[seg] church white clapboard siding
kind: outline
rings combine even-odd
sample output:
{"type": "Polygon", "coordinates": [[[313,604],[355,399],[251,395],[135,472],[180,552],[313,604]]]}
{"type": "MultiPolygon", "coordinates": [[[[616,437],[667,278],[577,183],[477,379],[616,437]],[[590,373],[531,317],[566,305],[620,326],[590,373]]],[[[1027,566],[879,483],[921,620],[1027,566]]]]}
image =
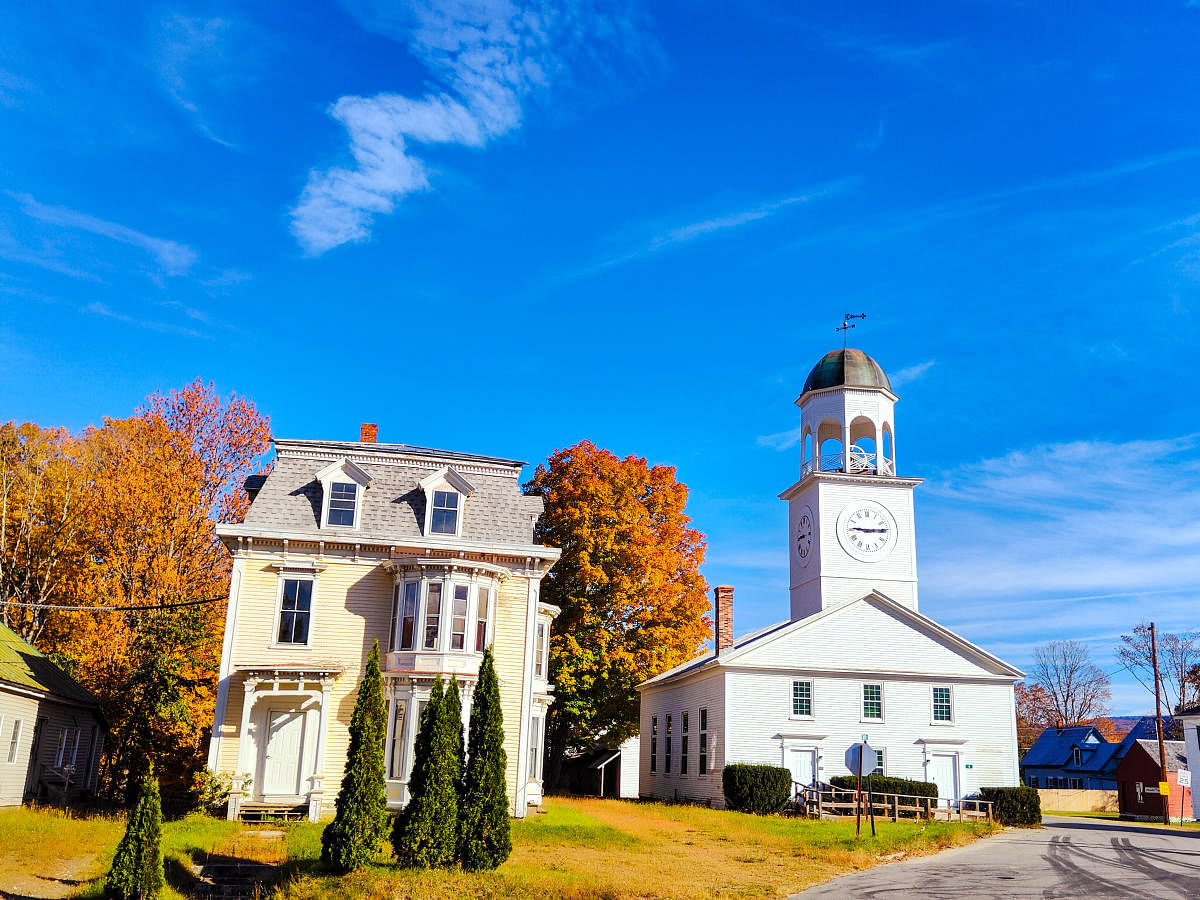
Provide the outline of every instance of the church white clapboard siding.
{"type": "Polygon", "coordinates": [[[763,763],[788,767],[797,786],[849,774],[843,758],[847,747],[866,736],[879,755],[877,771],[890,776],[934,782],[948,804],[986,787],[1019,784],[1014,686],[1024,673],[918,612],[913,490],[921,481],[896,475],[894,403],[898,401],[882,368],[861,350],[845,349],[827,354],[812,370],[799,400],[803,435],[800,480],[780,495],[789,505],[788,547],[790,574],[790,619],[736,640],[732,638],[733,588],[716,588],[716,648],[641,685],[641,795],[724,805],[721,776],[727,762],[763,763]]]}

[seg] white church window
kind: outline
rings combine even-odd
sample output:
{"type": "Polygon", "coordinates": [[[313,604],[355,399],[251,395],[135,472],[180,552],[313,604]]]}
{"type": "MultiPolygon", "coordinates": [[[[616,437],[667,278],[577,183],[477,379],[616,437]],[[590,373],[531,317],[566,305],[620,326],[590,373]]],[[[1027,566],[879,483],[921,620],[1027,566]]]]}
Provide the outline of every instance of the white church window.
{"type": "Polygon", "coordinates": [[[876,766],[872,773],[872,774],[883,775],[885,774],[885,749],[876,749],[876,766]]]}
{"type": "Polygon", "coordinates": [[[939,687],[935,686],[933,689],[933,722],[952,722],[952,717],[951,691],[950,687],[939,687]]]}
{"type": "Polygon", "coordinates": [[[702,776],[706,775],[708,770],[708,733],[707,708],[699,708],[698,715],[699,734],[698,739],[699,767],[698,774],[702,776]]]}
{"type": "Polygon", "coordinates": [[[665,715],[665,741],[664,764],[664,773],[669,774],[671,770],[672,742],[672,734],[673,730],[672,719],[672,715],[665,715]]]}
{"type": "Polygon", "coordinates": [[[813,686],[811,681],[795,680],[792,686],[792,717],[813,717],[812,707],[813,686]]]}
{"type": "Polygon", "coordinates": [[[689,713],[686,711],[682,711],[680,721],[680,775],[688,775],[689,728],[689,713]]]}
{"type": "Polygon", "coordinates": [[[862,718],[870,720],[883,720],[882,684],[863,684],[863,695],[862,718]]]}
{"type": "Polygon", "coordinates": [[[656,773],[657,755],[658,721],[658,716],[651,716],[651,723],[650,754],[650,765],[649,769],[651,773],[656,773]]]}

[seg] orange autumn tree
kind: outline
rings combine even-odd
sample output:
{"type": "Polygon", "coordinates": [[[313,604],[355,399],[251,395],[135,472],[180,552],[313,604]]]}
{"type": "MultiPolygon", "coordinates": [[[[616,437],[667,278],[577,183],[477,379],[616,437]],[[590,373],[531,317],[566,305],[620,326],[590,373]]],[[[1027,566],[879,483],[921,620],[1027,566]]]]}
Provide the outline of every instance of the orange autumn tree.
{"type": "Polygon", "coordinates": [[[1037,683],[1018,682],[1015,686],[1016,714],[1019,750],[1022,755],[1032,746],[1044,729],[1060,723],[1054,709],[1054,704],[1047,691],[1037,683]]]}
{"type": "Polygon", "coordinates": [[[255,470],[269,446],[268,421],[248,402],[235,397],[221,402],[212,386],[198,381],[181,391],[154,395],[136,418],[106,421],[102,428],[87,430],[81,439],[90,480],[89,558],[76,583],[75,601],[82,605],[162,608],[69,613],[72,622],[55,648],[82,683],[98,695],[112,727],[102,764],[102,790],[119,797],[135,782],[151,757],[158,762],[166,795],[185,793],[201,768],[212,718],[229,574],[229,557],[214,533],[214,518],[237,516],[245,501],[240,482],[255,470]]]}
{"type": "Polygon", "coordinates": [[[557,690],[547,720],[548,780],[553,784],[567,748],[581,748],[601,738],[613,745],[638,731],[638,683],[696,655],[709,637],[707,586],[699,571],[705,552],[704,538],[685,513],[688,491],[670,466],[649,466],[645,459],[632,456],[621,459],[587,440],[553,454],[536,472],[524,490],[542,497],[546,507],[537,527],[537,540],[563,552],[543,584],[542,599],[563,609],[554,626],[550,649],[550,677],[557,690]]]}

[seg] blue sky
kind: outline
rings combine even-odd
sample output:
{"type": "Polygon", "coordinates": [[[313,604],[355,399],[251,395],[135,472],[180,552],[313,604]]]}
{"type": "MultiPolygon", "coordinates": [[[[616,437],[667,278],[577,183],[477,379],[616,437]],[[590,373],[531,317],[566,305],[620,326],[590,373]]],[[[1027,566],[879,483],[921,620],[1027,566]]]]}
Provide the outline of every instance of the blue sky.
{"type": "MultiPolygon", "coordinates": [[[[148,392],[204,377],[254,398],[281,436],[355,438],[360,421],[379,422],[381,439],[537,459],[580,439],[675,466],[692,491],[691,515],[709,538],[708,580],[736,584],[739,633],[786,616],[786,514],[776,495],[798,477],[795,400],[809,367],[838,341],[833,330],[845,310],[868,312],[851,341],[879,359],[898,387],[897,449],[901,473],[927,478],[917,498],[922,611],[1022,666],[1036,643],[1057,636],[1086,640],[1109,671],[1117,635],[1146,618],[1172,630],[1194,624],[1200,583],[1200,380],[1196,311],[1200,285],[1200,4],[947,3],[900,9],[893,4],[563,2],[527,9],[506,2],[293,4],[93,5],[77,1],[8,8],[0,50],[0,417],[79,427],[131,411],[148,392]]],[[[1144,712],[1151,698],[1118,671],[1113,712],[1144,712]]]]}

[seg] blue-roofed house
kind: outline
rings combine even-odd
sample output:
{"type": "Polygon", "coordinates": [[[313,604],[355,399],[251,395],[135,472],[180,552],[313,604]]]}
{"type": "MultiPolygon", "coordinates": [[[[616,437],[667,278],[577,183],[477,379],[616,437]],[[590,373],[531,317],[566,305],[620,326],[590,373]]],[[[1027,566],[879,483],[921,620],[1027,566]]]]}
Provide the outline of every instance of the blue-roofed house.
{"type": "Polygon", "coordinates": [[[1157,734],[1154,717],[1146,716],[1139,720],[1120,742],[1109,742],[1095,726],[1085,725],[1045,729],[1021,760],[1022,780],[1026,785],[1039,788],[1117,790],[1116,767],[1137,739],[1157,739],[1157,734]]]}

